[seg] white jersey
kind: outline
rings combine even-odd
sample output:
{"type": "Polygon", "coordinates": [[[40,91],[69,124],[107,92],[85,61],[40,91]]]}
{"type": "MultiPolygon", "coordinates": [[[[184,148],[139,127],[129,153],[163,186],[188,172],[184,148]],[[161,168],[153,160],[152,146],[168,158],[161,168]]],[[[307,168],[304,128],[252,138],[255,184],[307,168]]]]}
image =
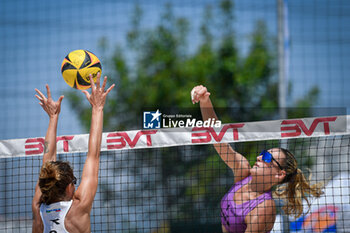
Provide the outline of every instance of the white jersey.
{"type": "Polygon", "coordinates": [[[69,210],[71,206],[73,201],[72,200],[70,201],[64,201],[53,203],[49,205],[43,204],[41,204],[40,208],[40,212],[41,218],[43,222],[44,228],[44,233],[68,233],[68,232],[65,228],[65,217],[69,210]]]}

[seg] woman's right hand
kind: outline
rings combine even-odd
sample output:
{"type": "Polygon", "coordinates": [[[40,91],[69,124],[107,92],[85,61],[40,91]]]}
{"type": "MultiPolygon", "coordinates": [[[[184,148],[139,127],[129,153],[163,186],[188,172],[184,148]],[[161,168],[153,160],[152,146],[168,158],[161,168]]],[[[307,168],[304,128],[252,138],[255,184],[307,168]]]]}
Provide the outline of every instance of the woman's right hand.
{"type": "Polygon", "coordinates": [[[209,93],[206,87],[202,85],[198,85],[193,88],[191,92],[191,99],[193,104],[200,102],[207,102],[209,100],[210,92],[209,93]]]}
{"type": "Polygon", "coordinates": [[[97,72],[97,78],[95,83],[91,74],[89,76],[91,84],[91,94],[87,91],[86,90],[82,90],[90,104],[91,104],[92,108],[103,109],[105,104],[106,97],[110,91],[114,88],[115,84],[111,85],[106,91],[105,89],[107,81],[107,77],[105,75],[102,86],[100,86],[100,78],[101,74],[97,72]]]}

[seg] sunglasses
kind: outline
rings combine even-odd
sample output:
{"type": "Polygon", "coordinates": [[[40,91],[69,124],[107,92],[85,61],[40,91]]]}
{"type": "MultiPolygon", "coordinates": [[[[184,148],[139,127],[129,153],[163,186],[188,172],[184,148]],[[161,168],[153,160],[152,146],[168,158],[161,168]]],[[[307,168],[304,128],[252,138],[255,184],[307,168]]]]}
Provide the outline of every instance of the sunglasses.
{"type": "Polygon", "coordinates": [[[71,183],[75,185],[76,185],[77,181],[76,177],[73,177],[72,182],[71,183]]]}
{"type": "Polygon", "coordinates": [[[273,158],[272,154],[267,151],[268,150],[264,150],[259,154],[262,156],[262,160],[267,163],[271,163],[272,161],[272,160],[276,162],[276,163],[280,169],[281,170],[283,170],[282,166],[278,163],[276,159],[273,158]]]}

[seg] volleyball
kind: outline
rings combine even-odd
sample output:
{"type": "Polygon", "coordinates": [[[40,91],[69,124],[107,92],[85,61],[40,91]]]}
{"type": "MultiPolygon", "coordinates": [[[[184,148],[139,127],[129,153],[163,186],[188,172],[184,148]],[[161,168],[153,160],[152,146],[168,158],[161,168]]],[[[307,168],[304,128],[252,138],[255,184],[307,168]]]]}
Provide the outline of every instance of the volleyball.
{"type": "Polygon", "coordinates": [[[100,61],[95,54],[89,51],[85,50],[76,50],[69,53],[64,59],[62,63],[61,68],[62,75],[65,81],[70,87],[75,88],[81,90],[89,89],[91,85],[89,75],[91,74],[93,77],[93,79],[96,83],[96,78],[98,71],[100,74],[102,69],[100,61]]]}

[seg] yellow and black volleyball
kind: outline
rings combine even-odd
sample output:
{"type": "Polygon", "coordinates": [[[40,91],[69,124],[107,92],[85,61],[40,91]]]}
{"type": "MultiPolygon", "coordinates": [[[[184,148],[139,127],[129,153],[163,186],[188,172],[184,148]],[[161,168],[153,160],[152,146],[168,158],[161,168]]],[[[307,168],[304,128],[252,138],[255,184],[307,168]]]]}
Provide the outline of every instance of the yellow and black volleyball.
{"type": "Polygon", "coordinates": [[[93,53],[86,50],[76,50],[69,53],[64,59],[62,63],[61,68],[62,75],[66,83],[71,87],[81,90],[87,89],[91,87],[89,75],[92,74],[94,80],[96,83],[96,77],[98,72],[102,73],[101,72],[102,68],[99,59],[93,53]]]}

